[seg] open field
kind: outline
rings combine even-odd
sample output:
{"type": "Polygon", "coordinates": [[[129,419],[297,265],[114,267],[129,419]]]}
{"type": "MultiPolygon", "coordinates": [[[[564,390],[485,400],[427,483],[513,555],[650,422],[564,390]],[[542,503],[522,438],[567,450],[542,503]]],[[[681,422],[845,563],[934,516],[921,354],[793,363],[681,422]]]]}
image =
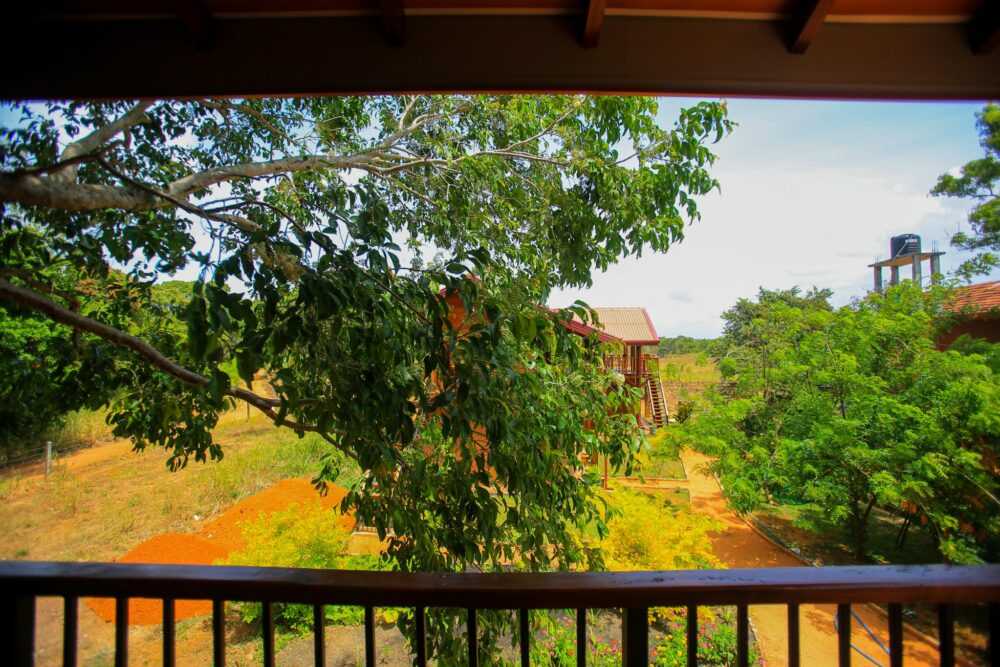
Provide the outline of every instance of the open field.
{"type": "Polygon", "coordinates": [[[691,353],[679,355],[667,355],[659,359],[659,367],[661,378],[664,383],[702,383],[707,384],[719,381],[720,376],[714,360],[699,353],[691,353]]]}
{"type": "Polygon", "coordinates": [[[668,355],[659,359],[659,369],[668,411],[672,415],[676,414],[679,401],[701,394],[710,385],[718,382],[721,378],[714,360],[697,353],[678,355],[668,355]]]}
{"type": "Polygon", "coordinates": [[[0,546],[1,559],[82,560],[111,560],[150,537],[168,531],[197,533],[201,524],[237,500],[285,478],[309,476],[319,470],[318,460],[330,447],[314,434],[300,439],[288,429],[276,429],[266,417],[234,412],[225,415],[215,435],[225,449],[225,459],[205,465],[191,462],[188,467],[173,474],[166,469],[167,452],[156,448],[134,454],[129,442],[121,441],[84,451],[57,462],[48,482],[37,476],[9,476],[0,482],[0,522],[7,536],[0,546]]]}

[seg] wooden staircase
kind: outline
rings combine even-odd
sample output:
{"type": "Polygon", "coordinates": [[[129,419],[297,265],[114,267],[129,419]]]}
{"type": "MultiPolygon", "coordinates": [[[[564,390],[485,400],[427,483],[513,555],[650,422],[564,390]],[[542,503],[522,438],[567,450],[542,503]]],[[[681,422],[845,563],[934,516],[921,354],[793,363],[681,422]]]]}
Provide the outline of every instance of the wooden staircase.
{"type": "Polygon", "coordinates": [[[646,377],[645,388],[645,394],[652,424],[656,428],[662,427],[667,423],[668,415],[664,392],[660,378],[650,375],[646,377]]]}

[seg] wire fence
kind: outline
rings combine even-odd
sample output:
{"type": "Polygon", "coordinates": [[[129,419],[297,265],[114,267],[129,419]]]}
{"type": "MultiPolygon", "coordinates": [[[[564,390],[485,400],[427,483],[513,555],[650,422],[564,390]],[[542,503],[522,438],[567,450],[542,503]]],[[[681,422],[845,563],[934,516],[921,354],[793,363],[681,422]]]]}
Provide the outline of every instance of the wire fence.
{"type": "MultiPolygon", "coordinates": [[[[14,456],[0,460],[0,470],[5,472],[12,468],[22,465],[38,462],[44,462],[46,454],[46,446],[43,444],[35,448],[20,451],[14,456]]],[[[69,454],[84,449],[111,442],[114,438],[101,438],[97,439],[79,442],[69,445],[59,446],[53,441],[52,453],[54,457],[69,454]]]]}

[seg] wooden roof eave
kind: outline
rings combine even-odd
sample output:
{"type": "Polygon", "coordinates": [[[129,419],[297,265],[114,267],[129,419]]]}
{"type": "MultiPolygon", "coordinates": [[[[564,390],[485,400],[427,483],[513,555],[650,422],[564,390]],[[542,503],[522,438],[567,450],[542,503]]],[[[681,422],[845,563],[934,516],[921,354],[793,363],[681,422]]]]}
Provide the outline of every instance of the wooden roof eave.
{"type": "Polygon", "coordinates": [[[590,92],[789,97],[911,99],[986,99],[1000,97],[1000,10],[979,0],[926,0],[918,5],[900,0],[686,0],[468,0],[175,0],[41,0],[7,11],[8,37],[0,43],[0,57],[13,64],[0,81],[0,98],[111,98],[385,93],[396,92],[590,92]]]}

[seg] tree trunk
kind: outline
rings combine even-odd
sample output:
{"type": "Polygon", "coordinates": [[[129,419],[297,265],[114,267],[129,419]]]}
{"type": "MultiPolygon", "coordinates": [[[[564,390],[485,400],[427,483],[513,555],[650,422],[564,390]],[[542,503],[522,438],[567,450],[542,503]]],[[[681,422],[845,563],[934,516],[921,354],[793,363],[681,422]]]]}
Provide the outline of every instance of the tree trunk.
{"type": "Polygon", "coordinates": [[[851,532],[855,550],[854,556],[860,560],[865,559],[867,540],[867,524],[870,513],[875,503],[875,498],[871,498],[863,512],[860,511],[860,504],[864,498],[855,496],[851,504],[851,532]]]}
{"type": "Polygon", "coordinates": [[[898,550],[902,550],[905,544],[905,542],[909,529],[912,524],[911,517],[907,516],[904,521],[897,534],[895,541],[895,548],[898,550]]]}

